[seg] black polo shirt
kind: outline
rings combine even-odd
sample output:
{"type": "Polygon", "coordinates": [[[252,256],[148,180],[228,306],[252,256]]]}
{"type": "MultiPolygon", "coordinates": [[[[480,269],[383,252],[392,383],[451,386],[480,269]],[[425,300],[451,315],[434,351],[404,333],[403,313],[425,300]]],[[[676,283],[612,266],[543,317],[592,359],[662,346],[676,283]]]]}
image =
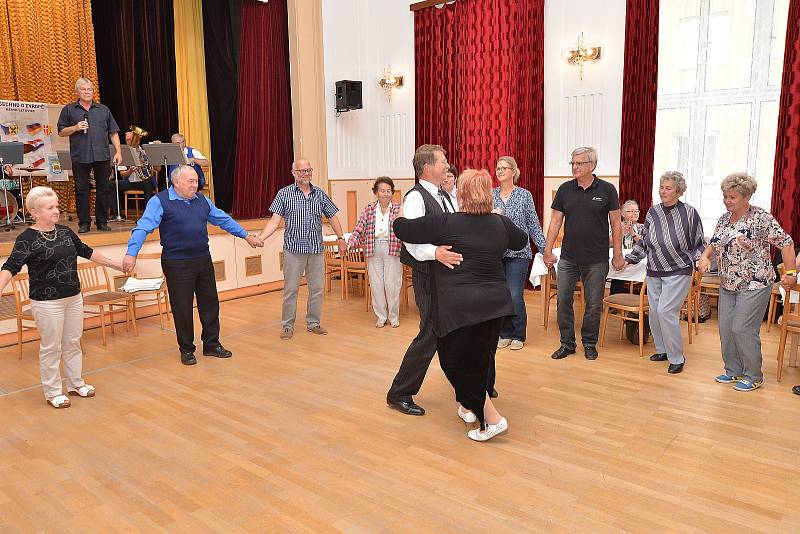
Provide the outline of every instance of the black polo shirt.
{"type": "Polygon", "coordinates": [[[576,178],[564,183],[560,186],[550,208],[564,213],[564,233],[561,250],[561,255],[570,261],[577,263],[597,263],[609,260],[609,212],[620,209],[617,191],[613,185],[593,175],[594,181],[585,189],[579,186],[576,178]]]}
{"type": "Polygon", "coordinates": [[[91,163],[97,161],[106,161],[111,159],[111,154],[109,148],[109,135],[118,132],[119,128],[108,107],[93,101],[88,112],[78,101],[66,105],[62,110],[57,125],[58,132],[69,126],[73,126],[83,120],[88,113],[89,128],[86,133],[79,131],[69,135],[71,160],[80,163],[91,163]]]}

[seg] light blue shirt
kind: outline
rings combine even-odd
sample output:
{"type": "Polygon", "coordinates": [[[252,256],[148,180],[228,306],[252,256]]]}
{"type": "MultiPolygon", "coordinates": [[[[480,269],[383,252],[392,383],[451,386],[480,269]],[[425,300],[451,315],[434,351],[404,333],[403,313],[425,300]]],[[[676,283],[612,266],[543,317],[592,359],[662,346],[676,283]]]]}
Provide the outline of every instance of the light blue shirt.
{"type": "MultiPolygon", "coordinates": [[[[127,255],[137,256],[147,236],[160,225],[163,215],[163,208],[160,200],[156,194],[147,203],[144,213],[133,230],[128,244],[127,255]]],[[[215,206],[208,197],[204,197],[210,208],[207,221],[211,224],[219,227],[233,235],[244,238],[248,235],[246,230],[226,213],[215,206]]],[[[168,187],[168,197],[170,201],[182,201],[188,204],[196,195],[190,199],[178,196],[173,187],[168,187]]]]}

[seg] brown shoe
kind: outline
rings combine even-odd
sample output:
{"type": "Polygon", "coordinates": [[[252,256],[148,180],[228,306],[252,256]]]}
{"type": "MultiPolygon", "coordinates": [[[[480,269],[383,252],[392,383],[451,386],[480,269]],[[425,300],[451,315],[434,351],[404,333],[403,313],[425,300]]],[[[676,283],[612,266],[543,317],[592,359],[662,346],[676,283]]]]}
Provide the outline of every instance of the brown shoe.
{"type": "Polygon", "coordinates": [[[317,326],[307,328],[308,332],[310,332],[319,335],[327,335],[328,331],[324,328],[319,325],[315,325],[317,326]]]}
{"type": "Polygon", "coordinates": [[[281,333],[280,336],[281,339],[286,340],[291,339],[293,336],[293,330],[289,328],[284,328],[281,333]]]}

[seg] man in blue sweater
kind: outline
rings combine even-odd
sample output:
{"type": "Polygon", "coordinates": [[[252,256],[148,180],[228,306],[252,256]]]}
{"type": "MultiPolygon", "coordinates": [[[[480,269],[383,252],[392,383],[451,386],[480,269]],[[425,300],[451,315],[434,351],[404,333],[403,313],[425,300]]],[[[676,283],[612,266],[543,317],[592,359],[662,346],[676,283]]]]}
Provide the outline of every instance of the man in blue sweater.
{"type": "Polygon", "coordinates": [[[198,314],[202,325],[203,355],[228,359],[233,354],[221,345],[219,339],[219,306],[214,271],[208,244],[207,222],[218,226],[232,235],[243,238],[254,248],[263,246],[263,241],[247,232],[227,214],[214,206],[210,200],[198,192],[198,175],[191,166],[181,165],[172,170],[170,177],[172,186],[149,199],[144,213],[133,230],[123,262],[123,268],[126,273],[133,273],[137,256],[147,235],[158,227],[162,248],[162,268],[167,281],[182,363],[186,365],[196,365],[193,323],[193,296],[197,299],[198,314]]]}

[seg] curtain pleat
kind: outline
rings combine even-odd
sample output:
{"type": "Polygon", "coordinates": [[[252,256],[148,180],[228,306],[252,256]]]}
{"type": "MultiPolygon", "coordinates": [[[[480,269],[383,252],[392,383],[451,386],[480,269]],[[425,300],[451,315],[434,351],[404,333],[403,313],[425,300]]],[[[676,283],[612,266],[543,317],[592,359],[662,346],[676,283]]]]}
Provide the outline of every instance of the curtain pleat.
{"type": "Polygon", "coordinates": [[[177,98],[179,131],[186,137],[187,145],[197,148],[212,163],[211,174],[207,175],[207,188],[213,199],[213,176],[214,170],[209,129],[209,118],[206,85],[206,77],[202,7],[202,0],[174,0],[174,10],[175,30],[174,34],[175,50],[177,98]]]}
{"type": "Polygon", "coordinates": [[[521,170],[519,185],[530,190],[540,215],[543,202],[544,146],[544,0],[461,0],[441,8],[432,7],[415,11],[416,113],[416,145],[430,143],[442,145],[448,153],[448,159],[459,168],[494,168],[498,156],[509,155],[515,158],[521,170]]]}
{"type": "Polygon", "coordinates": [[[642,219],[652,205],[653,191],[654,153],[656,128],[657,100],[659,13],[659,0],[627,0],[626,26],[624,56],[623,90],[619,192],[621,201],[632,199],[639,204],[642,219]],[[642,55],[641,50],[648,50],[642,55]]]}
{"type": "Polygon", "coordinates": [[[141,126],[150,133],[143,142],[156,140],[169,141],[171,135],[178,131],[178,113],[176,79],[173,0],[149,0],[145,2],[122,0],[95,0],[91,3],[96,42],[103,44],[97,50],[97,67],[100,86],[103,92],[103,102],[108,105],[122,130],[127,130],[129,125],[141,126]]]}
{"type": "Polygon", "coordinates": [[[800,188],[798,182],[800,178],[800,0],[791,0],[788,15],[778,122],[772,196],[772,213],[786,231],[790,233],[796,244],[800,242],[800,188]]]}
{"type": "Polygon", "coordinates": [[[98,87],[97,67],[95,60],[95,38],[92,23],[91,0],[0,0],[0,69],[0,99],[55,103],[66,103],[76,98],[74,87],[75,81],[80,77],[88,78],[98,87]]]}
{"type": "Polygon", "coordinates": [[[242,7],[241,51],[238,88],[237,137],[241,143],[247,141],[236,154],[234,203],[233,208],[234,217],[255,218],[265,216],[271,202],[279,189],[292,182],[290,168],[293,156],[288,48],[288,20],[286,0],[272,0],[268,3],[245,0],[242,7]]]}

